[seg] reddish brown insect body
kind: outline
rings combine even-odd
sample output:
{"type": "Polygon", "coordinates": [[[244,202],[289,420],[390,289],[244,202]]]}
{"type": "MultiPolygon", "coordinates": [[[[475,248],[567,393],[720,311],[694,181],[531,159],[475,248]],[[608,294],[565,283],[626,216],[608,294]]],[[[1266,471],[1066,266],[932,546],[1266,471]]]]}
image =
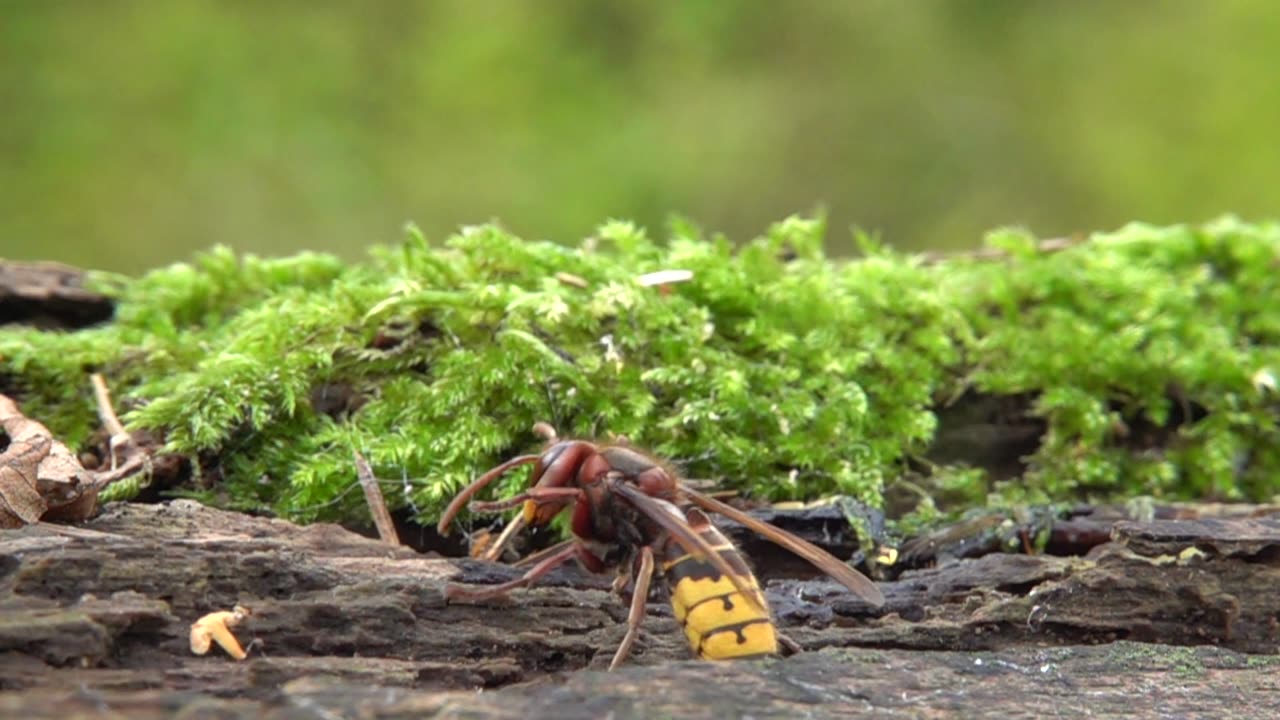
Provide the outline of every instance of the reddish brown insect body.
{"type": "Polygon", "coordinates": [[[624,660],[638,633],[657,558],[676,613],[697,656],[712,659],[768,654],[777,650],[773,627],[760,586],[735,548],[701,515],[703,510],[725,515],[799,555],[873,604],[883,604],[883,597],[872,581],[816,546],[680,484],[661,462],[629,446],[617,444],[598,445],[580,440],[557,440],[553,438],[542,454],[516,457],[485,473],[451,501],[437,527],[445,535],[453,519],[479,490],[513,467],[533,463],[532,486],[520,495],[502,501],[470,503],[473,510],[492,511],[523,505],[522,522],[534,526],[545,524],[569,506],[573,507],[570,527],[575,538],[559,547],[516,581],[476,590],[450,586],[448,597],[491,598],[530,584],[574,557],[590,572],[602,572],[614,566],[627,571],[614,586],[621,590],[629,576],[634,588],[627,632],[610,668],[624,660]]]}

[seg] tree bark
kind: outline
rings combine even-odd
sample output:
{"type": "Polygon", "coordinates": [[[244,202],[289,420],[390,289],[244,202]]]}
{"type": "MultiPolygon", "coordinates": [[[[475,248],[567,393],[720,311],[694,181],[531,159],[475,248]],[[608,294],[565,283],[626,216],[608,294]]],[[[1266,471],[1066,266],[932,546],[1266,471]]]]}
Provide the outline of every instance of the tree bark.
{"type": "Polygon", "coordinates": [[[158,505],[113,505],[81,527],[39,524],[0,535],[0,715],[14,717],[169,717],[184,713],[236,717],[656,717],[796,717],[1063,714],[1214,715],[1234,707],[1255,715],[1276,706],[1275,667],[1280,607],[1280,525],[1274,517],[1115,522],[1112,540],[1081,558],[996,553],[911,571],[882,584],[888,603],[877,611],[823,578],[771,581],[767,592],[780,627],[807,650],[797,656],[760,663],[694,663],[666,604],[654,601],[631,661],[617,673],[602,673],[622,635],[626,607],[608,591],[609,579],[566,569],[503,602],[445,604],[445,582],[484,584],[510,579],[516,571],[502,565],[424,556],[327,525],[303,526],[209,509],[188,500],[158,505]],[[199,657],[188,649],[188,629],[201,615],[247,605],[254,614],[234,630],[243,645],[255,641],[247,661],[235,662],[218,649],[199,657]]]}

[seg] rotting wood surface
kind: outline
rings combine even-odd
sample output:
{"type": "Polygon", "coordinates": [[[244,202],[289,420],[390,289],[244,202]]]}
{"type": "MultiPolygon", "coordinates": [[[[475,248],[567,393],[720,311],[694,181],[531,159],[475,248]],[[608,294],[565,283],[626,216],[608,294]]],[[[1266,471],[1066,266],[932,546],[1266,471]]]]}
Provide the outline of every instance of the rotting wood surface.
{"type": "Polygon", "coordinates": [[[608,592],[608,579],[565,570],[506,602],[445,605],[441,592],[445,581],[487,583],[510,578],[512,569],[482,563],[426,557],[327,525],[304,527],[205,508],[188,500],[159,505],[113,505],[80,527],[38,524],[0,535],[0,717],[168,717],[185,713],[237,717],[718,717],[787,717],[1005,715],[1254,716],[1279,707],[1280,521],[1270,516],[1115,523],[1114,541],[1095,547],[1088,559],[995,553],[908,572],[883,586],[887,606],[876,611],[827,580],[774,580],[767,589],[780,625],[809,652],[761,664],[688,663],[688,651],[666,605],[655,601],[631,663],[618,673],[601,673],[623,633],[624,606],[608,592]],[[237,663],[218,651],[195,657],[188,647],[188,628],[197,617],[238,604],[250,606],[254,615],[235,631],[244,645],[256,640],[248,660],[237,663]]]}
{"type": "Polygon", "coordinates": [[[85,288],[86,280],[84,270],[54,262],[23,262],[0,258],[0,325],[19,322],[47,328],[77,328],[90,326],[108,320],[114,311],[114,303],[111,298],[85,288]]]}

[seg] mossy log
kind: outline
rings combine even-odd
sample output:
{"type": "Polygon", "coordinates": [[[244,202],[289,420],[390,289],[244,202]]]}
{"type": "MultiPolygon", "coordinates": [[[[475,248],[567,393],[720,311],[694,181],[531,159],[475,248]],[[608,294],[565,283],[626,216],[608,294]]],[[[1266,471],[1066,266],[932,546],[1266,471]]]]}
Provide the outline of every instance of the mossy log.
{"type": "Polygon", "coordinates": [[[625,610],[603,579],[568,569],[502,603],[445,604],[441,590],[446,582],[489,583],[511,576],[507,567],[422,555],[324,524],[307,527],[210,509],[188,500],[157,505],[111,505],[97,518],[77,527],[40,524],[0,534],[0,655],[4,658],[0,716],[143,717],[214,715],[221,717],[715,717],[833,717],[859,713],[905,717],[941,713],[1109,714],[1124,711],[1175,716],[1210,714],[1217,708],[1275,705],[1273,662],[1280,647],[1280,522],[1273,516],[1116,523],[1111,540],[1082,558],[995,553],[912,570],[882,584],[888,603],[877,611],[821,579],[777,579],[767,589],[780,626],[806,649],[799,655],[756,664],[693,663],[667,607],[654,600],[635,657],[618,673],[601,673],[621,635],[625,610]],[[188,646],[188,628],[199,616],[240,603],[254,612],[235,632],[250,648],[249,660],[237,662],[217,651],[194,657],[188,646]]]}
{"type": "MultiPolygon", "coordinates": [[[[134,279],[90,273],[83,280],[115,303],[111,319],[93,328],[49,333],[31,319],[0,329],[0,388],[76,453],[108,457],[88,387],[90,374],[101,374],[130,433],[146,432],[174,458],[170,472],[106,488],[107,497],[155,499],[175,490],[217,504],[308,521],[354,521],[367,511],[352,487],[351,454],[360,452],[380,478],[390,510],[433,524],[449,498],[487,468],[539,447],[534,422],[552,422],[562,436],[604,441],[621,435],[672,464],[677,473],[769,502],[841,495],[884,509],[890,520],[912,529],[974,506],[1126,501],[1134,496],[1262,502],[1277,495],[1280,448],[1280,315],[1276,310],[1280,226],[1225,218],[1200,226],[1130,226],[1068,243],[1042,243],[1022,232],[996,231],[980,253],[940,259],[898,253],[865,238],[860,259],[829,258],[822,219],[791,217],[738,244],[677,221],[661,239],[628,222],[605,222],[592,237],[573,244],[525,241],[496,225],[469,227],[437,244],[412,231],[401,245],[373,249],[360,263],[312,253],[268,260],[220,248],[134,279]]],[[[493,491],[511,493],[515,478],[493,491]]]]}

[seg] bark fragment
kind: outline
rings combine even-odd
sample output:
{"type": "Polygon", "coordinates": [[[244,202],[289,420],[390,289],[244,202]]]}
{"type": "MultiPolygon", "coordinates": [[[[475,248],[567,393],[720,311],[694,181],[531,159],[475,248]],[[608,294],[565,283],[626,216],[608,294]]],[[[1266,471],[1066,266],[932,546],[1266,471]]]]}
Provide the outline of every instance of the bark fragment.
{"type": "Polygon", "coordinates": [[[85,288],[85,272],[77,268],[53,262],[25,262],[0,259],[0,325],[11,323],[24,323],[46,328],[81,328],[109,320],[114,310],[114,303],[111,298],[85,288]]]}

